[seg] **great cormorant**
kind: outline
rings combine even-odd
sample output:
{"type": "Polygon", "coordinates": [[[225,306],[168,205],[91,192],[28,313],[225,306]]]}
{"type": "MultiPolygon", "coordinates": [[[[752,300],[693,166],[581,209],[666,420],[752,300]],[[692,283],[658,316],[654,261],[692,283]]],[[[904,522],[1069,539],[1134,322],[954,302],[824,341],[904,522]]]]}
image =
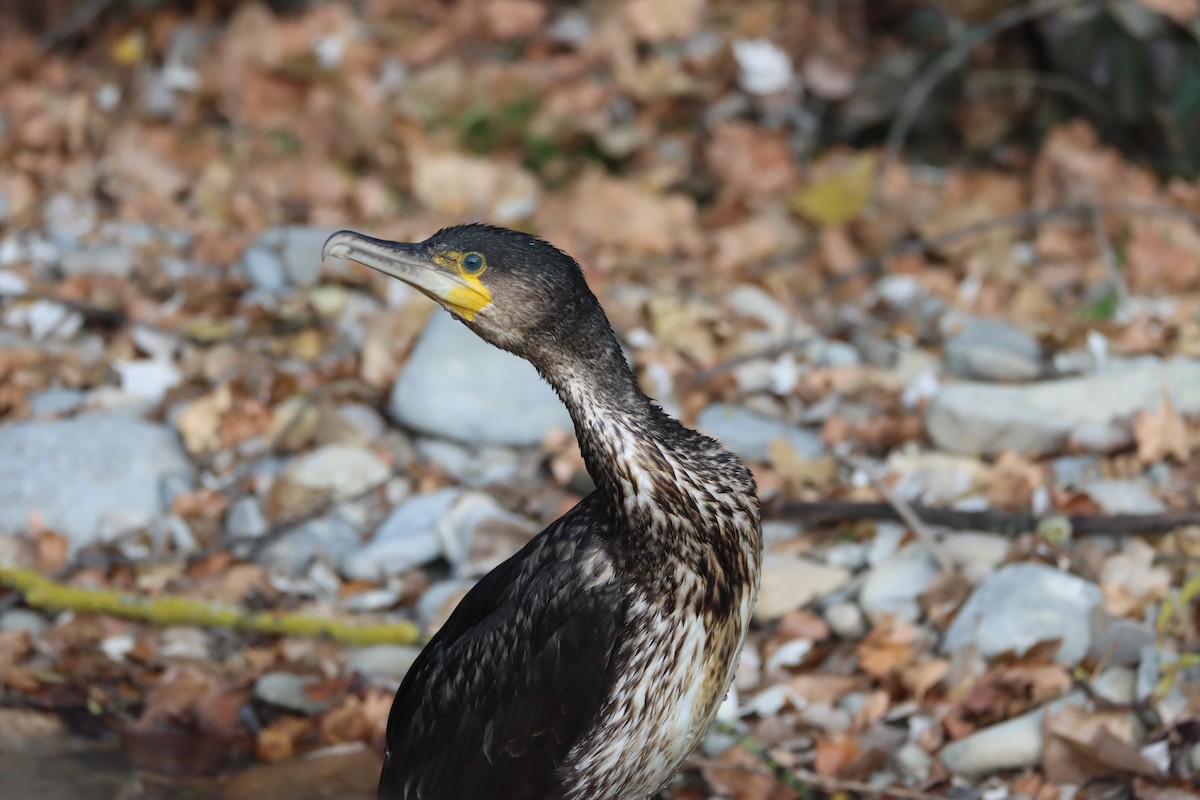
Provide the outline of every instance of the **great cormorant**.
{"type": "Polygon", "coordinates": [[[483,339],[531,361],[568,407],[595,491],[476,584],[421,652],[397,691],[388,722],[379,800],[641,800],[663,788],[707,731],[728,688],[749,623],[759,584],[762,543],[756,487],[748,469],[721,445],[672,419],[641,392],[602,309],[574,259],[540,238],[500,228],[476,224],[445,228],[421,243],[395,243],[344,230],[328,238],[323,254],[355,261],[408,283],[438,302],[483,339]]]}

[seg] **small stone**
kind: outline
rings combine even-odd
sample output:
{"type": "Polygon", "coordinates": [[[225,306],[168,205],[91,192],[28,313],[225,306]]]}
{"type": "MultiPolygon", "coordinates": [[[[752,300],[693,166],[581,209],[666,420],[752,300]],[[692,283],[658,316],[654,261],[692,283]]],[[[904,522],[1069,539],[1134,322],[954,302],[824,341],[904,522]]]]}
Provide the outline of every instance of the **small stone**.
{"type": "Polygon", "coordinates": [[[984,728],[943,747],[939,754],[940,761],[954,774],[970,776],[1035,766],[1041,762],[1044,740],[1043,719],[1047,709],[1053,710],[1067,703],[1078,703],[1082,695],[1073,692],[1052,703],[1001,723],[984,728]]]}
{"type": "Polygon", "coordinates": [[[87,400],[84,392],[74,389],[50,389],[33,393],[29,396],[30,412],[35,417],[57,417],[66,415],[78,409],[87,400]]]}
{"type": "Polygon", "coordinates": [[[379,677],[401,680],[408,671],[421,651],[420,647],[401,645],[377,645],[372,647],[355,648],[346,655],[345,664],[347,671],[356,672],[369,677],[379,677]]]}
{"type": "Polygon", "coordinates": [[[728,448],[743,458],[754,461],[764,461],[767,457],[771,443],[777,439],[784,439],[804,458],[814,458],[824,453],[824,445],[816,433],[758,415],[736,406],[718,404],[707,407],[700,413],[696,424],[701,431],[719,440],[728,448]]]}
{"type": "Polygon", "coordinates": [[[327,516],[308,521],[287,532],[262,550],[256,557],[257,562],[277,572],[293,577],[302,575],[317,562],[336,564],[361,545],[357,531],[347,521],[335,516],[327,516]]]}
{"type": "Polygon", "coordinates": [[[70,277],[87,274],[104,274],[128,277],[133,267],[133,255],[126,247],[119,245],[103,245],[80,249],[69,249],[62,253],[59,268],[65,276],[70,277]]]}
{"type": "Polygon", "coordinates": [[[938,564],[922,543],[913,543],[904,547],[870,570],[866,576],[859,593],[859,602],[868,616],[875,620],[894,614],[904,621],[916,621],[920,615],[917,598],[937,575],[939,571],[938,564]]]}
{"type": "Polygon", "coordinates": [[[245,275],[255,287],[270,292],[282,291],[287,285],[282,259],[277,252],[267,248],[255,245],[248,248],[243,254],[241,268],[245,275]]]}
{"type": "Polygon", "coordinates": [[[281,253],[284,269],[291,283],[297,286],[309,286],[315,284],[320,274],[322,262],[322,252],[325,241],[336,230],[332,228],[312,228],[300,226],[292,226],[284,229],[281,253]]]}
{"type": "Polygon", "coordinates": [[[423,594],[417,604],[417,615],[419,623],[428,636],[432,636],[445,622],[477,581],[469,579],[455,579],[441,582],[433,586],[423,594]]]}
{"type": "Polygon", "coordinates": [[[1114,666],[1108,668],[1092,681],[1091,690],[1094,695],[1111,703],[1119,705],[1130,705],[1136,700],[1136,687],[1137,675],[1135,671],[1126,667],[1114,666]]]}
{"type": "Polygon", "coordinates": [[[839,638],[852,641],[861,638],[866,631],[866,623],[862,612],[855,603],[847,602],[840,602],[829,605],[824,612],[824,619],[831,629],[839,638]]]}
{"type": "Polygon", "coordinates": [[[951,328],[955,330],[945,342],[944,356],[948,370],[961,377],[995,381],[1019,381],[1032,380],[1041,373],[1042,348],[1033,337],[1003,320],[972,317],[968,317],[952,312],[943,317],[943,328],[951,328]]]}
{"type": "Polygon", "coordinates": [[[821,340],[809,348],[809,358],[819,366],[830,367],[854,366],[861,363],[862,359],[858,350],[852,343],[836,340],[821,340]]]}
{"type": "Polygon", "coordinates": [[[503,508],[489,495],[478,492],[468,492],[458,497],[438,528],[442,544],[442,553],[454,566],[458,576],[481,576],[515,553],[537,533],[537,527],[530,521],[503,508]]]}
{"type": "Polygon", "coordinates": [[[473,488],[516,482],[522,474],[527,473],[525,459],[522,454],[510,448],[491,446],[472,449],[460,444],[440,439],[421,438],[416,441],[417,452],[422,458],[439,466],[461,485],[473,488]]]}
{"type": "Polygon", "coordinates": [[[552,429],[574,430],[568,414],[552,388],[544,382],[530,363],[484,342],[444,311],[434,314],[412,351],[392,390],[388,411],[399,423],[423,433],[472,445],[532,446],[540,443],[552,429]]]}
{"type": "Polygon", "coordinates": [[[256,699],[285,710],[305,715],[315,714],[325,709],[330,703],[315,700],[307,693],[307,688],[318,682],[317,678],[309,676],[301,676],[286,672],[266,672],[255,681],[253,693],[256,699]]]}
{"type": "Polygon", "coordinates": [[[1155,632],[1151,626],[1145,623],[1121,617],[1109,618],[1100,625],[1088,649],[1088,657],[1100,663],[1129,666],[1138,666],[1146,648],[1153,648],[1156,640],[1155,632]]]}
{"type": "Polygon", "coordinates": [[[49,626],[44,617],[40,614],[30,610],[17,608],[8,610],[0,614],[0,632],[6,632],[18,630],[23,630],[28,632],[32,638],[36,639],[42,635],[49,626]]]}
{"type": "Polygon", "coordinates": [[[343,558],[339,567],[342,574],[349,579],[379,581],[433,561],[442,555],[443,545],[439,530],[451,507],[463,492],[456,489],[443,489],[437,491],[412,497],[394,509],[380,526],[368,544],[343,558]]]}
{"type": "Polygon", "coordinates": [[[1103,513],[1108,515],[1129,514],[1158,514],[1167,510],[1162,500],[1153,493],[1145,481],[1134,479],[1100,479],[1086,482],[1080,487],[1100,508],[1103,513]]]}
{"type": "Polygon", "coordinates": [[[32,515],[39,515],[44,525],[67,536],[74,548],[144,526],[166,513],[159,490],[168,476],[177,475],[190,486],[194,470],[172,429],[126,415],[91,413],[64,420],[28,421],[0,426],[0,527],[25,531],[32,515]],[[114,468],[114,455],[120,455],[119,468],[114,468]]]}
{"type": "Polygon", "coordinates": [[[285,472],[285,477],[292,482],[315,489],[331,491],[336,498],[353,497],[383,483],[391,474],[390,469],[374,452],[362,446],[343,444],[331,444],[317,449],[296,460],[285,472]]]}
{"type": "Polygon", "coordinates": [[[768,555],[763,562],[762,581],[754,616],[761,621],[769,621],[777,619],[786,613],[804,606],[816,599],[834,591],[849,581],[850,571],[802,558],[768,555]]]}
{"type": "Polygon", "coordinates": [[[926,429],[937,447],[950,452],[993,455],[1003,450],[1044,453],[1060,451],[1077,428],[1086,424],[1104,425],[1140,412],[1159,409],[1164,391],[1168,392],[1177,411],[1183,415],[1200,413],[1200,360],[1178,358],[1165,361],[1154,359],[1114,360],[1109,370],[1084,377],[1038,382],[1020,386],[979,383],[947,384],[927,406],[925,418],[926,429]]]}
{"type": "Polygon", "coordinates": [[[955,617],[942,642],[942,652],[948,654],[974,643],[985,658],[1009,651],[1023,652],[1038,642],[1055,639],[1063,640],[1055,658],[1062,664],[1075,664],[1086,654],[1091,640],[1091,613],[1103,601],[1099,586],[1074,575],[1041,564],[1019,563],[1005,566],[979,584],[955,617]]]}
{"type": "Polygon", "coordinates": [[[942,553],[955,565],[962,569],[966,577],[974,583],[978,583],[992,573],[1007,557],[1011,544],[1011,539],[998,534],[969,531],[954,531],[946,534],[939,544],[942,553]]]}
{"type": "Polygon", "coordinates": [[[242,497],[232,503],[227,511],[225,523],[225,529],[228,537],[235,540],[253,539],[261,536],[267,532],[269,528],[268,522],[257,499],[250,497],[242,497]]]}

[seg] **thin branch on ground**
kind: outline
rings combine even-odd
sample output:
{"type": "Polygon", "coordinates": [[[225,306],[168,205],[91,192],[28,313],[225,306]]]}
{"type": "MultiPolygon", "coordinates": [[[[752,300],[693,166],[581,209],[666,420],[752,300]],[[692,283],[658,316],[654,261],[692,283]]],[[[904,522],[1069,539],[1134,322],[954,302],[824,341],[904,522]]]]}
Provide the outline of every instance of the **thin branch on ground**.
{"type": "MultiPolygon", "coordinates": [[[[1072,535],[1165,534],[1181,527],[1200,524],[1200,509],[1157,514],[1125,514],[1106,516],[1011,513],[998,511],[967,511],[910,504],[912,512],[926,524],[960,530],[974,530],[1013,536],[1036,531],[1042,521],[1052,517],[1064,519],[1069,524],[1072,535]]],[[[894,506],[886,502],[821,501],[815,502],[785,501],[768,508],[767,517],[800,521],[812,524],[829,524],[862,521],[904,521],[894,506]]]]}
{"type": "Polygon", "coordinates": [[[903,523],[909,527],[933,557],[943,572],[953,571],[953,563],[939,545],[934,534],[906,500],[898,494],[868,465],[850,456],[840,456],[838,460],[851,469],[860,471],[868,476],[872,484],[903,523]]]}
{"type": "Polygon", "coordinates": [[[878,207],[883,180],[887,171],[896,160],[918,113],[936,86],[962,64],[973,50],[1011,28],[1046,14],[1074,6],[1088,6],[1096,4],[1095,0],[1034,0],[1028,3],[1008,8],[992,17],[985,23],[969,30],[956,45],[945,51],[926,68],[905,93],[888,133],[883,155],[878,164],[872,181],[870,207],[873,211],[878,207]]]}

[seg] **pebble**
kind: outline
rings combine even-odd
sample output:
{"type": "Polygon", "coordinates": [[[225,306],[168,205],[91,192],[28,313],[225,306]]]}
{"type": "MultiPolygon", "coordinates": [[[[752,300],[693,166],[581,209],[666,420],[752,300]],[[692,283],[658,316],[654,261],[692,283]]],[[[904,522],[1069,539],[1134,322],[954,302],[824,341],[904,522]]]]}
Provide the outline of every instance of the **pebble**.
{"type": "Polygon", "coordinates": [[[277,671],[263,674],[255,681],[253,695],[258,700],[285,710],[307,715],[315,714],[327,707],[328,703],[316,700],[308,694],[307,687],[317,683],[317,678],[310,676],[301,676],[286,672],[277,671]]]}
{"type": "Polygon", "coordinates": [[[841,587],[850,580],[851,574],[848,570],[807,559],[788,556],[768,555],[763,561],[761,585],[754,617],[760,621],[771,621],[841,587]]]}
{"type": "Polygon", "coordinates": [[[1158,514],[1166,511],[1166,507],[1162,500],[1154,494],[1144,480],[1132,479],[1098,479],[1083,483],[1079,488],[1098,504],[1102,513],[1110,515],[1123,514],[1158,514]]]}
{"type": "Polygon", "coordinates": [[[48,389],[43,391],[32,393],[29,397],[29,405],[32,416],[42,418],[63,416],[76,410],[86,402],[86,394],[80,390],[72,389],[48,389]]]}
{"type": "Polygon", "coordinates": [[[795,427],[783,422],[759,415],[736,406],[718,404],[707,407],[699,414],[696,424],[701,431],[721,441],[724,445],[744,459],[755,461],[763,461],[767,459],[771,442],[783,438],[804,458],[814,458],[824,452],[824,446],[819,435],[811,431],[795,427]]]}
{"type": "Polygon", "coordinates": [[[1108,668],[1092,681],[1091,690],[1094,695],[1111,703],[1119,705],[1127,705],[1133,703],[1136,698],[1136,689],[1137,675],[1135,671],[1127,667],[1119,666],[1113,666],[1108,668]]]}
{"type": "Polygon", "coordinates": [[[1091,642],[1087,654],[1089,658],[1100,662],[1118,665],[1137,666],[1141,660],[1144,649],[1148,647],[1153,648],[1156,640],[1155,633],[1152,627],[1146,623],[1122,617],[1110,618],[1100,625],[1091,642]]]}
{"type": "Polygon", "coordinates": [[[1002,320],[967,316],[950,311],[942,319],[942,331],[951,331],[944,344],[944,358],[947,369],[956,376],[991,381],[1027,381],[1036,378],[1041,373],[1042,351],[1036,339],[1024,331],[1002,320]]]}
{"type": "Polygon", "coordinates": [[[1045,453],[1062,449],[1076,429],[1086,425],[1103,425],[1143,410],[1158,410],[1164,390],[1168,392],[1177,411],[1184,415],[1200,413],[1200,360],[1176,358],[1165,361],[1149,358],[1115,361],[1108,371],[1086,376],[1014,386],[979,383],[959,383],[946,386],[928,405],[925,416],[926,430],[937,447],[951,452],[993,455],[1003,450],[1045,453]]]}
{"type": "Polygon", "coordinates": [[[486,343],[444,311],[433,316],[417,342],[391,392],[388,412],[401,424],[426,434],[474,445],[536,446],[553,429],[574,430],[568,414],[552,388],[544,382],[530,363],[486,343]]]}
{"type": "Polygon", "coordinates": [[[443,546],[439,528],[451,507],[463,492],[457,489],[444,489],[411,497],[394,509],[379,527],[367,545],[347,554],[339,563],[339,570],[348,579],[380,581],[389,576],[399,574],[431,562],[442,555],[443,546]]]}
{"type": "Polygon", "coordinates": [[[173,429],[123,414],[85,414],[71,419],[19,422],[0,427],[0,527],[25,531],[31,515],[38,514],[44,525],[68,537],[75,548],[101,538],[105,539],[147,524],[166,513],[160,488],[167,476],[176,475],[189,486],[194,472],[173,429]]]}
{"type": "Polygon", "coordinates": [[[512,448],[493,446],[472,449],[460,444],[441,439],[421,438],[416,441],[416,450],[420,457],[440,467],[461,485],[472,488],[478,488],[499,484],[511,484],[520,482],[523,476],[532,479],[535,465],[530,463],[522,454],[512,448]]]}
{"type": "Polygon", "coordinates": [[[335,231],[331,228],[313,228],[301,226],[282,226],[265,231],[259,238],[244,254],[242,266],[248,278],[259,288],[274,292],[289,285],[301,287],[315,285],[320,275],[322,260],[322,248],[327,238],[335,231]]]}
{"type": "Polygon", "coordinates": [[[326,516],[308,521],[289,531],[263,549],[256,557],[257,562],[277,572],[294,577],[302,575],[316,562],[336,564],[360,547],[359,533],[349,523],[337,516],[326,516]]]}
{"type": "Polygon", "coordinates": [[[107,244],[93,247],[65,250],[62,254],[58,266],[65,277],[72,277],[87,274],[105,274],[127,277],[133,268],[133,254],[124,246],[116,244],[107,244]]]}
{"type": "Polygon", "coordinates": [[[1075,664],[1087,653],[1091,639],[1090,619],[1093,609],[1102,602],[1102,593],[1097,585],[1071,574],[1041,564],[1020,563],[1004,566],[978,585],[951,623],[942,642],[942,652],[949,654],[974,643],[985,658],[1007,651],[1023,652],[1040,641],[1062,639],[1056,658],[1060,663],[1075,664]]]}
{"type": "Polygon", "coordinates": [[[866,631],[866,625],[863,613],[856,604],[849,602],[840,602],[829,605],[824,611],[824,619],[835,635],[844,640],[858,640],[866,631]]]}
{"type": "Polygon", "coordinates": [[[903,621],[916,621],[921,613],[916,599],[939,573],[939,565],[922,543],[912,543],[902,548],[867,573],[859,593],[859,603],[870,619],[877,620],[893,614],[903,621]]]}
{"type": "Polygon", "coordinates": [[[329,491],[337,498],[346,498],[356,496],[385,481],[391,474],[389,467],[373,452],[365,447],[349,444],[331,444],[319,448],[297,459],[285,471],[284,477],[293,482],[313,489],[329,491]]]}
{"type": "Polygon", "coordinates": [[[1077,703],[1083,698],[1079,692],[1073,692],[1048,705],[978,731],[944,746],[939,753],[940,761],[954,774],[969,776],[1034,766],[1041,762],[1044,741],[1043,719],[1047,709],[1053,710],[1068,703],[1077,703]]]}
{"type": "Polygon", "coordinates": [[[241,540],[258,538],[267,532],[269,528],[268,522],[257,499],[250,497],[242,497],[232,502],[226,514],[225,525],[226,536],[234,540],[241,540]]]}
{"type": "Polygon", "coordinates": [[[974,583],[978,583],[992,573],[1006,559],[1011,546],[1011,540],[1003,535],[971,531],[954,531],[946,534],[939,544],[942,553],[956,566],[962,569],[965,576],[974,583]]]}
{"type": "Polygon", "coordinates": [[[28,632],[32,638],[37,639],[50,626],[41,614],[27,609],[15,608],[3,612],[0,616],[0,632],[6,632],[18,630],[23,630],[28,632]]]}
{"type": "Polygon", "coordinates": [[[530,521],[503,508],[489,495],[478,492],[466,492],[456,499],[448,513],[441,520],[437,530],[441,542],[443,555],[454,565],[457,576],[481,576],[515,553],[537,533],[537,527],[530,521]]]}
{"type": "Polygon", "coordinates": [[[345,660],[346,671],[359,673],[369,677],[380,677],[398,680],[403,678],[421,651],[420,647],[401,645],[377,645],[373,646],[353,649],[347,653],[345,660]]]}
{"type": "Polygon", "coordinates": [[[416,611],[419,624],[428,636],[432,636],[445,622],[462,599],[477,582],[472,579],[452,579],[435,584],[423,593],[417,604],[416,611]]]}
{"type": "Polygon", "coordinates": [[[282,291],[287,284],[282,257],[274,250],[258,245],[253,245],[245,250],[240,263],[241,269],[245,276],[256,288],[270,292],[282,291]]]}

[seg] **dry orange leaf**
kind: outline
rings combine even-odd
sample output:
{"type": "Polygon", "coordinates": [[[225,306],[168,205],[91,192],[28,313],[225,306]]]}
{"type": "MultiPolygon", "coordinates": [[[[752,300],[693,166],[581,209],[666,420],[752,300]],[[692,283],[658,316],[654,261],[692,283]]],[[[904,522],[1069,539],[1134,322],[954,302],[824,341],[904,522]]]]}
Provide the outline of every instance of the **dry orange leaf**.
{"type": "Polygon", "coordinates": [[[819,775],[832,777],[837,775],[841,770],[850,764],[859,756],[861,748],[856,737],[847,733],[840,733],[828,738],[818,739],[814,759],[814,771],[819,775]]]}
{"type": "Polygon", "coordinates": [[[1164,389],[1162,403],[1156,411],[1140,411],[1134,422],[1134,435],[1137,446],[1139,460],[1145,464],[1155,463],[1167,457],[1173,457],[1180,462],[1186,461],[1190,452],[1189,436],[1186,424],[1175,408],[1168,393],[1164,389]]]}

